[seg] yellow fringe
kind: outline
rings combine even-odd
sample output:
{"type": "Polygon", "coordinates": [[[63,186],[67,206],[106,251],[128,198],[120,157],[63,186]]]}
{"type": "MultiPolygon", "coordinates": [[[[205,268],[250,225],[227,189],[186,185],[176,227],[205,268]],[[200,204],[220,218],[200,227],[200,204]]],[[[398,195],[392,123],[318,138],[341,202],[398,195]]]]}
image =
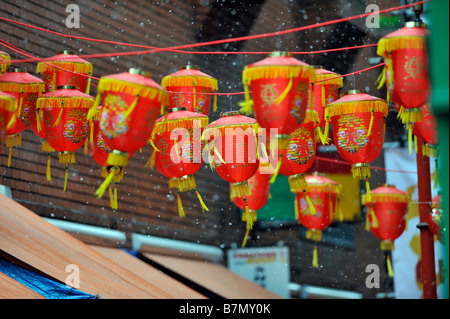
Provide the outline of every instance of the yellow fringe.
{"type": "Polygon", "coordinates": [[[53,71],[57,69],[53,66],[56,66],[62,68],[68,71],[84,74],[91,74],[93,69],[93,65],[90,63],[75,62],[67,61],[47,61],[44,63],[45,62],[40,62],[37,64],[36,73],[43,73],[49,71],[53,71]]]}
{"type": "Polygon", "coordinates": [[[362,100],[360,101],[356,101],[340,103],[333,103],[329,105],[330,106],[325,108],[325,116],[333,117],[338,115],[359,113],[368,112],[373,112],[382,113],[386,117],[388,113],[388,104],[383,100],[362,100]]]}
{"type": "Polygon", "coordinates": [[[364,164],[353,164],[351,168],[353,178],[359,179],[363,179],[370,178],[371,174],[370,167],[368,164],[362,163],[364,164]]]}
{"type": "Polygon", "coordinates": [[[195,190],[196,186],[196,184],[195,179],[193,175],[186,175],[179,178],[177,178],[177,185],[180,192],[183,192],[191,190],[195,190]]]}
{"type": "Polygon", "coordinates": [[[116,151],[112,151],[114,152],[109,153],[106,165],[118,166],[121,167],[126,167],[128,163],[128,160],[129,154],[127,153],[116,151]]]}
{"type": "Polygon", "coordinates": [[[364,205],[380,202],[386,202],[386,201],[398,203],[409,203],[411,200],[411,196],[408,194],[401,194],[395,193],[397,194],[385,193],[371,193],[370,196],[370,201],[368,198],[366,193],[361,196],[361,203],[364,205]]]}
{"type": "Polygon", "coordinates": [[[14,146],[18,146],[22,144],[22,138],[21,133],[18,134],[8,135],[7,134],[5,143],[6,147],[14,146]]]}
{"type": "Polygon", "coordinates": [[[292,193],[297,193],[302,191],[307,187],[307,183],[304,174],[296,174],[288,177],[288,182],[290,186],[290,189],[292,193]]]}
{"type": "Polygon", "coordinates": [[[377,50],[377,55],[382,56],[386,56],[386,53],[402,49],[422,49],[426,48],[427,37],[423,36],[404,36],[400,37],[389,37],[381,38],[378,43],[377,50]]]}
{"type": "Polygon", "coordinates": [[[422,109],[420,108],[408,109],[403,106],[401,106],[397,116],[398,120],[399,118],[403,124],[413,123],[422,121],[422,109]]]}
{"type": "Polygon", "coordinates": [[[249,186],[247,181],[243,181],[245,182],[236,183],[232,183],[231,186],[231,195],[233,198],[236,197],[242,197],[244,198],[251,195],[251,190],[249,186]]]}
{"type": "Polygon", "coordinates": [[[209,123],[209,119],[207,116],[199,114],[199,115],[195,117],[183,118],[155,122],[153,130],[152,139],[153,140],[157,133],[161,134],[165,132],[171,132],[176,129],[183,128],[187,130],[198,128],[202,129],[206,127],[209,123]]]}
{"type": "Polygon", "coordinates": [[[35,83],[25,83],[5,82],[0,82],[0,91],[8,92],[25,93],[37,93],[39,94],[45,91],[45,83],[39,83],[41,82],[35,83]]]}
{"type": "Polygon", "coordinates": [[[283,66],[284,65],[268,66],[260,66],[252,67],[248,65],[244,67],[242,76],[244,85],[250,85],[251,81],[255,80],[264,79],[275,79],[282,78],[287,79],[292,77],[295,78],[300,76],[308,78],[309,83],[316,81],[316,73],[315,69],[307,65],[283,66]]]}
{"type": "Polygon", "coordinates": [[[175,86],[182,87],[192,86],[197,85],[195,86],[210,88],[216,91],[218,90],[218,83],[217,79],[211,77],[201,76],[169,76],[164,76],[161,82],[161,86],[164,88],[175,86]]]}
{"type": "Polygon", "coordinates": [[[75,162],[75,156],[74,152],[59,152],[58,156],[59,158],[59,163],[68,164],[74,164],[75,162]]]}
{"type": "Polygon", "coordinates": [[[91,108],[95,101],[92,97],[41,97],[37,99],[36,106],[38,108],[50,108],[48,107],[55,108],[91,108]]]}

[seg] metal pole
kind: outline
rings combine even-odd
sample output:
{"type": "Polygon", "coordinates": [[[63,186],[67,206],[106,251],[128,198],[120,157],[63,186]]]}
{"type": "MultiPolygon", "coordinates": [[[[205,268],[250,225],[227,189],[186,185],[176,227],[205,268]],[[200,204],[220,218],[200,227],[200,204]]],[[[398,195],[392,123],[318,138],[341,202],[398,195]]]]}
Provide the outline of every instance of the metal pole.
{"type": "Polygon", "coordinates": [[[421,138],[417,137],[417,168],[418,184],[419,206],[419,214],[420,222],[417,226],[420,230],[421,256],[423,287],[423,293],[424,299],[437,299],[435,262],[434,243],[434,234],[429,230],[427,222],[428,217],[432,210],[431,180],[430,173],[430,162],[429,157],[422,155],[422,146],[424,142],[421,138]]]}

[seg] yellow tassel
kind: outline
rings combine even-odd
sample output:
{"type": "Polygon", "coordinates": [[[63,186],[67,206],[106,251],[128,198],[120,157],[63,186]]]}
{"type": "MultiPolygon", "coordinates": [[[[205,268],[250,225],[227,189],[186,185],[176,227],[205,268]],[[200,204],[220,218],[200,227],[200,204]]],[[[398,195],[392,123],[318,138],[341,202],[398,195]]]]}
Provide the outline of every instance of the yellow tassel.
{"type": "Polygon", "coordinates": [[[372,227],[374,228],[378,228],[378,222],[377,218],[373,209],[373,207],[372,207],[369,212],[370,216],[371,214],[372,222],[372,227]]]}
{"type": "Polygon", "coordinates": [[[326,102],[325,89],[325,85],[322,84],[321,87],[321,91],[322,105],[324,108],[327,104],[326,102]]]}
{"type": "Polygon", "coordinates": [[[317,268],[319,267],[318,262],[318,258],[317,245],[315,245],[314,248],[313,253],[312,266],[313,268],[317,268]]]}
{"type": "Polygon", "coordinates": [[[153,141],[153,139],[150,139],[149,141],[155,151],[159,152],[158,148],[156,146],[153,141]]]}
{"type": "Polygon", "coordinates": [[[61,106],[59,114],[57,119],[53,125],[53,127],[58,126],[59,123],[62,117],[63,112],[64,108],[62,107],[61,106]]]}
{"type": "Polygon", "coordinates": [[[281,104],[291,89],[293,84],[293,77],[294,76],[290,75],[290,78],[287,86],[280,96],[275,99],[274,102],[278,104],[281,104]]]}
{"type": "Polygon", "coordinates": [[[298,207],[299,203],[297,199],[297,195],[294,202],[294,203],[295,219],[298,220],[299,218],[299,214],[298,207]]]}
{"type": "Polygon", "coordinates": [[[246,233],[242,244],[242,248],[244,248],[246,244],[250,229],[254,228],[253,227],[253,219],[250,212],[247,202],[246,198],[244,196],[243,200],[245,205],[246,223],[246,233]]]}
{"type": "Polygon", "coordinates": [[[51,156],[52,155],[48,154],[47,165],[46,173],[47,181],[51,181],[51,156]]]}
{"type": "Polygon", "coordinates": [[[408,126],[407,124],[408,136],[408,140],[409,152],[411,155],[412,151],[412,147],[413,141],[412,142],[413,131],[412,126],[410,123],[408,126]]]}
{"type": "Polygon", "coordinates": [[[366,199],[369,203],[370,201],[371,203],[372,199],[370,191],[370,186],[368,178],[365,179],[366,187],[366,199]]]}
{"type": "Polygon", "coordinates": [[[418,136],[414,135],[414,145],[416,153],[417,155],[418,150],[417,137],[418,136]]]}
{"type": "Polygon", "coordinates": [[[214,94],[213,101],[213,112],[216,112],[217,110],[217,94],[214,94]]]}
{"type": "Polygon", "coordinates": [[[250,228],[247,227],[246,230],[246,234],[245,232],[244,238],[242,243],[241,248],[245,248],[247,241],[247,239],[249,235],[250,228]]]}
{"type": "Polygon", "coordinates": [[[183,206],[181,199],[180,193],[178,192],[177,191],[177,196],[178,212],[180,217],[186,217],[183,206]]]}
{"type": "Polygon", "coordinates": [[[89,151],[89,148],[88,147],[89,143],[88,139],[85,139],[84,148],[84,154],[87,155],[88,155],[89,151]]]}
{"type": "Polygon", "coordinates": [[[280,154],[277,164],[276,168],[270,180],[270,183],[273,184],[276,180],[278,174],[282,163],[282,155],[280,154]]]}
{"type": "Polygon", "coordinates": [[[370,137],[372,129],[374,118],[374,110],[372,107],[371,111],[371,115],[369,127],[368,131],[367,136],[370,137]]]}
{"type": "Polygon", "coordinates": [[[435,162],[435,169],[433,179],[433,188],[437,188],[437,186],[438,186],[440,182],[439,177],[439,169],[438,160],[436,157],[435,162]]]}
{"type": "Polygon", "coordinates": [[[329,210],[330,220],[333,220],[334,218],[334,210],[332,198],[331,193],[329,196],[329,210]]]}
{"type": "Polygon", "coordinates": [[[42,131],[41,130],[41,126],[40,117],[41,110],[39,108],[36,113],[36,127],[38,132],[42,131]]]}
{"type": "Polygon", "coordinates": [[[144,166],[144,167],[148,167],[153,169],[155,166],[156,151],[154,149],[151,156],[149,159],[144,166]]]}
{"type": "Polygon", "coordinates": [[[114,188],[114,192],[113,201],[111,207],[112,209],[117,210],[118,208],[118,196],[117,183],[115,183],[114,188]]]}
{"type": "Polygon", "coordinates": [[[381,88],[385,83],[386,76],[385,75],[385,69],[383,69],[381,73],[379,75],[375,83],[376,85],[378,82],[378,86],[377,89],[381,89],[381,88]]]}
{"type": "Polygon", "coordinates": [[[90,124],[90,134],[89,139],[90,143],[93,143],[94,141],[94,123],[91,119],[90,124]]]}
{"type": "Polygon", "coordinates": [[[241,112],[246,115],[251,115],[253,112],[253,102],[250,96],[249,90],[249,86],[248,85],[244,85],[244,92],[245,100],[242,102],[240,102],[238,103],[241,108],[240,109],[241,112]]]}
{"type": "Polygon", "coordinates": [[[316,211],[314,206],[311,200],[307,194],[306,190],[304,188],[303,193],[305,198],[308,204],[310,211],[311,215],[316,215],[316,211]]]}
{"type": "Polygon", "coordinates": [[[13,146],[11,145],[9,149],[9,154],[8,158],[7,167],[10,167],[11,165],[12,150],[13,146]]]}
{"type": "Polygon", "coordinates": [[[210,211],[209,210],[202,199],[199,192],[198,193],[197,189],[194,189],[195,192],[201,205],[203,213],[206,209],[206,211],[210,211]]]}
{"type": "Polygon", "coordinates": [[[15,117],[13,114],[8,122],[7,127],[8,130],[12,127],[15,122],[16,115],[15,117]]]}
{"type": "Polygon", "coordinates": [[[53,71],[53,76],[52,81],[53,91],[56,90],[56,69],[54,66],[53,71]]]}
{"type": "Polygon", "coordinates": [[[192,106],[194,110],[196,106],[196,84],[194,81],[193,86],[193,104],[192,106]]]}
{"type": "MultiPolygon", "coordinates": [[[[309,105],[309,110],[314,110],[314,91],[316,88],[315,89],[315,84],[313,83],[311,83],[311,88],[309,96],[309,103],[308,107],[309,105]]],[[[322,87],[323,89],[323,86],[322,87]]]]}
{"type": "Polygon", "coordinates": [[[330,141],[329,134],[329,126],[330,126],[329,122],[330,120],[328,115],[326,115],[325,118],[325,128],[323,134],[323,135],[327,142],[325,143],[328,144],[329,139],[330,141]]]}
{"type": "Polygon", "coordinates": [[[108,187],[110,202],[110,207],[113,208],[114,204],[114,197],[111,185],[110,183],[108,187]]]}
{"type": "Polygon", "coordinates": [[[394,276],[393,268],[392,265],[391,261],[390,254],[388,254],[386,260],[388,273],[389,275],[389,277],[393,278],[394,276]]]}
{"type": "Polygon", "coordinates": [[[24,93],[22,90],[19,102],[18,110],[17,114],[17,118],[21,118],[20,117],[22,111],[23,101],[23,93],[24,93]]]}
{"type": "Polygon", "coordinates": [[[138,102],[139,98],[139,94],[137,94],[137,95],[133,102],[124,113],[124,117],[123,115],[122,121],[125,121],[135,108],[138,102]]]}
{"type": "Polygon", "coordinates": [[[366,216],[365,229],[366,231],[370,231],[370,220],[369,222],[370,209],[372,208],[368,207],[368,210],[366,216]]]}
{"type": "Polygon", "coordinates": [[[63,192],[65,192],[67,187],[68,177],[68,167],[66,166],[65,170],[65,174],[64,185],[63,192]]]}
{"type": "MultiPolygon", "coordinates": [[[[91,78],[89,76],[86,88],[86,90],[85,94],[89,95],[90,93],[91,78]]],[[[90,73],[89,74],[90,76],[90,73]]]]}
{"type": "Polygon", "coordinates": [[[110,172],[103,182],[100,187],[95,193],[96,197],[101,199],[108,186],[112,181],[114,177],[116,168],[114,168],[116,167],[112,168],[110,172]]]}
{"type": "Polygon", "coordinates": [[[339,218],[339,221],[343,221],[344,219],[341,203],[341,200],[339,196],[337,199],[337,210],[339,218]]]}

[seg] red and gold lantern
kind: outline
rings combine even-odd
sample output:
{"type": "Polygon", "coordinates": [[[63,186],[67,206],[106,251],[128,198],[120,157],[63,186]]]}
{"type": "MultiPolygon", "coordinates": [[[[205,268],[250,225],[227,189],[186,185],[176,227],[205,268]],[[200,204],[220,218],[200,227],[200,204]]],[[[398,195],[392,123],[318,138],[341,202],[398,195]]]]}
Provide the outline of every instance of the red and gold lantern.
{"type": "Polygon", "coordinates": [[[0,153],[1,153],[5,139],[6,134],[5,134],[8,118],[9,118],[11,113],[13,113],[16,109],[17,100],[16,99],[13,95],[0,91],[0,153]]]}
{"type": "Polygon", "coordinates": [[[300,224],[307,228],[306,238],[315,241],[313,255],[312,267],[317,268],[318,264],[317,242],[321,241],[322,237],[322,231],[326,228],[333,222],[335,214],[340,212],[340,200],[341,186],[336,182],[324,176],[316,174],[306,176],[306,183],[305,190],[309,197],[305,197],[305,192],[297,192],[295,202],[295,210],[296,218],[300,224]],[[312,212],[309,201],[311,201],[315,209],[312,212]]]}
{"type": "Polygon", "coordinates": [[[431,85],[428,73],[427,37],[429,36],[429,32],[423,23],[415,21],[410,21],[405,23],[404,27],[381,38],[378,43],[377,54],[384,58],[385,66],[383,73],[381,75],[379,88],[386,82],[388,94],[387,100],[391,99],[399,110],[398,116],[404,124],[410,125],[412,123],[421,121],[422,115],[422,108],[429,100],[431,89],[431,85]]]}
{"type": "MultiPolygon", "coordinates": [[[[258,142],[258,131],[259,125],[255,119],[243,115],[238,111],[225,112],[221,114],[219,119],[209,124],[205,129],[202,135],[202,140],[209,143],[205,147],[209,153],[209,163],[212,169],[215,169],[219,176],[223,179],[231,183],[231,198],[242,197],[244,202],[246,202],[246,197],[252,194],[247,181],[256,173],[259,167],[258,142]]],[[[251,229],[253,224],[247,204],[246,206],[247,222],[247,229],[251,229]]]]}
{"type": "Polygon", "coordinates": [[[395,249],[394,242],[405,230],[408,205],[411,199],[409,194],[396,188],[394,185],[385,184],[371,191],[370,198],[367,193],[362,195],[362,204],[367,206],[367,210],[366,229],[371,231],[375,236],[381,240],[380,248],[388,253],[387,258],[388,273],[392,278],[393,274],[389,252],[395,249]]]}
{"type": "Polygon", "coordinates": [[[388,106],[385,100],[366,94],[364,90],[351,90],[344,93],[343,97],[328,105],[325,112],[327,123],[331,123],[333,136],[338,153],[345,161],[352,164],[351,170],[354,178],[362,179],[366,181],[366,190],[369,197],[370,195],[369,179],[370,177],[370,168],[369,164],[378,157],[382,150],[384,142],[386,119],[388,111],[388,106]]]}
{"type": "Polygon", "coordinates": [[[310,84],[309,90],[310,108],[318,112],[319,120],[316,140],[321,142],[324,145],[329,143],[329,133],[327,129],[329,126],[326,125],[325,116],[325,110],[326,106],[339,98],[339,92],[343,85],[343,81],[339,74],[329,71],[320,66],[314,66],[316,73],[316,81],[310,84]]]}
{"type": "MultiPolygon", "coordinates": [[[[217,79],[214,78],[202,72],[196,66],[188,65],[186,67],[182,67],[176,72],[162,78],[161,86],[169,93],[170,98],[169,103],[170,108],[186,107],[187,111],[199,113],[206,115],[209,114],[212,93],[217,91],[218,89],[217,79]]],[[[214,95],[213,110],[216,111],[217,95],[214,95]]]]}
{"type": "Polygon", "coordinates": [[[58,152],[59,162],[65,165],[64,193],[66,191],[68,176],[68,165],[75,162],[75,152],[84,145],[86,139],[88,134],[88,125],[87,116],[89,109],[94,104],[94,98],[79,91],[76,86],[62,86],[51,92],[44,94],[37,99],[37,108],[43,111],[43,122],[41,127],[44,131],[44,136],[51,147],[58,152]]]}
{"type": "Polygon", "coordinates": [[[44,90],[44,82],[38,78],[28,73],[25,69],[13,68],[8,68],[7,72],[1,75],[0,76],[0,91],[8,93],[12,95],[17,99],[17,103],[15,111],[9,114],[5,135],[6,133],[6,145],[10,150],[8,161],[8,167],[10,166],[11,162],[12,147],[21,144],[21,132],[29,128],[35,120],[36,112],[36,100],[44,90]]]}
{"type": "Polygon", "coordinates": [[[58,52],[55,56],[45,59],[37,64],[36,74],[39,74],[45,83],[45,91],[50,92],[54,90],[59,86],[69,85],[77,87],[81,92],[88,94],[90,93],[90,83],[93,70],[93,65],[89,62],[78,57],[75,52],[66,50],[58,52]]]}
{"type": "MultiPolygon", "coordinates": [[[[95,113],[93,112],[88,113],[88,116],[95,116],[92,118],[87,117],[90,124],[89,133],[89,147],[90,153],[95,162],[102,167],[101,172],[101,177],[106,178],[109,174],[112,167],[107,165],[108,156],[111,152],[111,150],[105,142],[102,133],[100,129],[100,119],[102,107],[103,106],[99,105],[95,113]]],[[[119,166],[119,169],[115,171],[111,182],[108,186],[110,201],[110,207],[115,210],[119,209],[118,208],[117,187],[123,177],[124,173],[123,168],[119,166]]],[[[134,154],[130,154],[130,158],[131,156],[134,154]]]]}
{"type": "MultiPolygon", "coordinates": [[[[161,86],[151,79],[150,74],[136,69],[130,69],[130,71],[112,75],[102,76],[99,82],[96,100],[92,112],[96,112],[97,105],[103,105],[100,117],[100,128],[105,142],[111,150],[105,165],[111,166],[109,175],[96,192],[97,197],[101,198],[106,189],[120,170],[127,166],[128,160],[134,153],[146,145],[151,136],[154,124],[160,112],[168,103],[168,95],[161,86]]],[[[88,118],[94,118],[91,113],[88,118]]]]}
{"type": "Polygon", "coordinates": [[[243,82],[245,90],[245,100],[242,110],[247,114],[251,113],[252,108],[257,121],[262,128],[268,129],[273,128],[279,130],[274,135],[273,140],[278,139],[278,151],[284,150],[289,141],[290,135],[304,120],[308,106],[308,88],[310,83],[315,82],[315,69],[309,65],[293,57],[290,52],[274,52],[262,60],[246,66],[243,71],[243,82]],[[251,98],[249,90],[251,88],[251,98]]]}
{"type": "Polygon", "coordinates": [[[0,74],[1,74],[5,73],[7,69],[11,64],[11,59],[9,54],[3,51],[0,51],[0,74]]]}
{"type": "MultiPolygon", "coordinates": [[[[247,222],[247,218],[251,218],[253,224],[257,219],[257,211],[265,206],[270,195],[270,181],[271,175],[263,173],[259,170],[248,180],[249,189],[250,187],[251,194],[245,197],[245,203],[243,197],[234,197],[234,202],[236,206],[245,212],[246,210],[246,203],[249,210],[249,214],[243,213],[242,216],[242,221],[247,222]]],[[[247,233],[244,238],[242,245],[242,247],[245,247],[247,240],[249,229],[247,227],[247,233]]]]}
{"type": "Polygon", "coordinates": [[[154,148],[153,155],[158,157],[157,160],[162,172],[175,180],[178,191],[177,196],[179,212],[180,216],[184,217],[184,211],[179,193],[194,190],[199,200],[203,210],[209,210],[204,203],[197,189],[194,175],[200,168],[202,164],[202,149],[201,137],[203,130],[209,123],[209,119],[206,115],[194,112],[188,111],[185,106],[169,109],[168,114],[156,120],[151,139],[156,148],[154,148]]]}

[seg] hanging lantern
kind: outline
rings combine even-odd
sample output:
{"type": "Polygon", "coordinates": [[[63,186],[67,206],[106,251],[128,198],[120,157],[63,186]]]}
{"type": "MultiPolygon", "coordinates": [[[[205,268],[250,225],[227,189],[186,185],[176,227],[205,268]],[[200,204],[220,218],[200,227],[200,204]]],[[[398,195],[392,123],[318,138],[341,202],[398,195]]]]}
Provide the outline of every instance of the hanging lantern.
{"type": "Polygon", "coordinates": [[[369,197],[370,195],[370,188],[369,184],[370,172],[370,168],[369,164],[378,157],[381,152],[383,147],[388,106],[385,100],[374,97],[366,94],[364,90],[351,90],[344,93],[343,97],[328,105],[325,112],[327,123],[332,125],[333,136],[338,153],[345,161],[352,164],[351,170],[354,178],[362,179],[366,181],[366,190],[369,197]]]}
{"type": "MultiPolygon", "coordinates": [[[[257,218],[257,210],[258,210],[265,206],[270,195],[270,181],[271,175],[263,173],[259,169],[248,181],[248,185],[250,189],[251,194],[245,197],[245,203],[243,197],[238,196],[233,198],[236,206],[245,212],[247,203],[249,214],[242,214],[242,221],[247,222],[247,218],[251,217],[252,223],[256,222],[257,218]]],[[[242,247],[245,247],[246,245],[249,229],[247,227],[247,232],[242,243],[242,247]]]]}
{"type": "Polygon", "coordinates": [[[89,108],[93,105],[94,99],[90,96],[79,91],[77,87],[73,86],[62,86],[53,91],[42,95],[37,101],[37,108],[43,111],[43,123],[41,124],[44,131],[44,135],[47,141],[54,150],[58,152],[59,162],[65,165],[64,193],[66,191],[68,175],[68,164],[75,163],[75,151],[82,147],[87,137],[88,131],[88,127],[87,116],[89,108]]]}
{"type": "Polygon", "coordinates": [[[278,141],[278,150],[281,151],[285,148],[289,141],[290,135],[304,120],[308,106],[308,88],[310,83],[315,81],[315,69],[303,62],[294,58],[290,52],[274,52],[262,60],[246,66],[243,71],[243,82],[245,90],[245,102],[243,103],[242,111],[249,115],[253,110],[256,120],[262,128],[268,129],[273,128],[278,130],[272,139],[278,141]],[[251,98],[249,90],[251,88],[251,98]]]}
{"type": "MultiPolygon", "coordinates": [[[[221,114],[219,119],[209,124],[205,129],[202,135],[202,141],[208,141],[208,145],[205,147],[209,153],[209,163],[212,169],[215,169],[219,176],[223,179],[231,183],[231,198],[242,197],[245,204],[247,195],[248,196],[252,194],[247,181],[257,172],[259,165],[258,146],[258,131],[259,125],[255,119],[243,115],[238,111],[225,112],[221,114]]],[[[253,224],[248,205],[245,205],[247,217],[247,230],[251,229],[253,224]]]]}
{"type": "MultiPolygon", "coordinates": [[[[128,160],[132,154],[146,145],[151,136],[154,123],[160,111],[164,109],[168,102],[168,95],[155,81],[150,78],[150,74],[136,69],[130,69],[130,71],[112,75],[102,76],[98,85],[98,92],[92,112],[96,113],[98,105],[103,105],[100,117],[100,128],[105,142],[111,150],[108,156],[106,165],[111,166],[110,173],[96,192],[96,197],[100,198],[119,170],[127,166],[128,160]]],[[[96,115],[89,114],[88,118],[92,118],[96,115]]]]}
{"type": "Polygon", "coordinates": [[[14,113],[17,103],[16,97],[10,94],[0,91],[0,153],[1,153],[3,146],[5,142],[5,132],[8,119],[9,118],[11,113],[14,113]]]}
{"type": "Polygon", "coordinates": [[[295,215],[300,224],[307,228],[306,238],[314,241],[314,245],[312,266],[317,269],[318,263],[317,242],[321,241],[322,235],[322,231],[329,226],[332,222],[336,213],[340,214],[340,200],[341,188],[338,183],[324,176],[317,175],[306,175],[306,181],[305,192],[297,192],[295,203],[295,215]],[[311,211],[309,201],[311,201],[315,210],[311,211]],[[309,199],[305,196],[309,196],[309,199]]]}
{"type": "Polygon", "coordinates": [[[8,53],[1,51],[0,52],[0,74],[2,74],[6,72],[7,69],[11,64],[10,60],[11,62],[10,56],[8,53]]]}
{"type": "Polygon", "coordinates": [[[427,222],[428,226],[430,230],[437,238],[441,243],[442,241],[442,234],[441,230],[442,224],[442,219],[441,215],[442,207],[441,200],[441,196],[440,194],[438,195],[433,197],[432,200],[432,209],[431,214],[428,215],[427,222]]]}
{"type": "Polygon", "coordinates": [[[36,113],[36,100],[44,90],[44,82],[38,78],[28,73],[25,69],[13,68],[8,68],[6,73],[0,75],[0,91],[8,93],[14,96],[17,100],[15,112],[9,114],[5,135],[6,133],[6,145],[9,149],[8,167],[10,168],[12,151],[13,146],[21,145],[21,132],[29,128],[35,119],[36,113]]]}
{"type": "Polygon", "coordinates": [[[327,129],[329,126],[326,125],[325,116],[325,110],[326,106],[339,98],[339,92],[343,86],[343,81],[339,74],[327,70],[320,66],[313,66],[316,71],[316,81],[310,84],[309,91],[310,109],[314,110],[318,113],[319,119],[316,140],[321,142],[324,145],[329,143],[329,133],[327,129]]]}
{"type": "Polygon", "coordinates": [[[91,80],[89,76],[92,76],[93,67],[91,63],[78,57],[75,52],[66,50],[57,52],[55,56],[49,58],[43,59],[43,62],[39,62],[37,65],[36,73],[39,74],[45,83],[45,91],[50,92],[54,90],[59,86],[69,85],[78,87],[79,91],[89,94],[91,80]]]}
{"type": "MultiPolygon", "coordinates": [[[[163,77],[161,85],[169,94],[169,108],[185,107],[189,111],[208,115],[211,101],[211,93],[216,92],[218,89],[217,79],[214,78],[202,72],[195,66],[188,65],[185,67],[180,67],[179,71],[163,77]]],[[[213,110],[216,111],[217,99],[217,95],[214,95],[213,110]]]]}
{"type": "Polygon", "coordinates": [[[204,203],[197,189],[194,175],[200,168],[202,164],[202,150],[201,135],[204,129],[208,124],[209,120],[206,115],[188,111],[185,106],[169,109],[167,115],[156,120],[151,138],[156,148],[153,154],[158,154],[158,162],[160,162],[164,173],[176,180],[176,185],[178,188],[177,196],[179,212],[180,216],[184,217],[184,210],[181,201],[180,192],[184,192],[194,190],[199,200],[203,210],[209,210],[204,203]]]}
{"type": "Polygon", "coordinates": [[[422,107],[428,102],[431,90],[431,86],[428,73],[428,66],[427,39],[429,32],[423,23],[415,21],[410,21],[405,23],[404,27],[381,38],[378,43],[377,54],[384,58],[385,66],[383,73],[380,76],[380,89],[384,83],[386,83],[388,95],[387,100],[392,100],[399,111],[398,116],[404,124],[410,125],[415,122],[421,121],[422,115],[422,107]]]}
{"type": "MultiPolygon", "coordinates": [[[[100,119],[102,108],[101,104],[95,113],[90,111],[87,116],[95,116],[92,118],[88,117],[89,125],[89,147],[90,153],[95,162],[101,166],[101,176],[106,179],[110,172],[112,167],[107,165],[108,156],[111,152],[111,150],[105,142],[100,127],[100,119]]],[[[118,184],[122,179],[124,174],[123,167],[119,167],[118,170],[114,171],[114,175],[111,182],[108,186],[110,201],[110,207],[116,211],[118,207],[117,188],[118,184]]],[[[133,153],[128,156],[131,157],[133,153]]]]}
{"type": "MultiPolygon", "coordinates": [[[[435,189],[439,182],[438,159],[439,155],[438,148],[438,133],[437,120],[432,111],[431,104],[428,103],[423,106],[422,111],[423,113],[422,120],[414,123],[413,130],[408,132],[413,134],[415,138],[415,143],[417,146],[417,138],[423,139],[423,145],[421,150],[418,150],[416,145],[416,152],[421,151],[423,155],[429,157],[431,156],[435,158],[434,186],[435,189]]],[[[411,153],[412,144],[411,140],[409,144],[411,153]]],[[[408,137],[411,139],[411,136],[408,137]]]]}
{"type": "Polygon", "coordinates": [[[394,242],[405,230],[408,205],[411,199],[409,194],[396,188],[394,185],[385,184],[373,190],[369,197],[367,193],[362,195],[362,204],[367,206],[366,230],[370,230],[377,238],[381,239],[381,249],[387,252],[387,264],[389,275],[393,278],[392,264],[391,266],[390,251],[395,250],[394,242]]]}

